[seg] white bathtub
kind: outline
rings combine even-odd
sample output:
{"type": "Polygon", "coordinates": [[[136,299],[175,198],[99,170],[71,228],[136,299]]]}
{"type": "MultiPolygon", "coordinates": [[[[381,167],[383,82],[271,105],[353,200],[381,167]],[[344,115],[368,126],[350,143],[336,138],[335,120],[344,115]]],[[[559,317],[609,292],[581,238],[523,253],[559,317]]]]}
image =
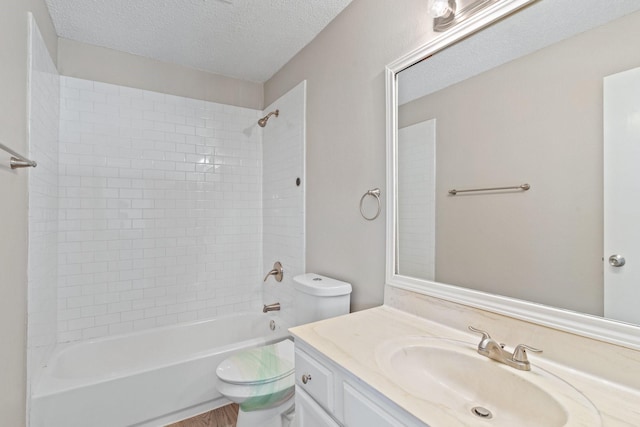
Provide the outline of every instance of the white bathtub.
{"type": "Polygon", "coordinates": [[[216,390],[216,367],[225,358],[236,351],[278,341],[288,336],[287,328],[276,315],[240,313],[211,320],[159,328],[118,336],[60,346],[56,349],[36,386],[32,397],[30,425],[36,427],[161,426],[229,403],[216,390]],[[270,320],[275,320],[276,328],[271,331],[270,320]]]}

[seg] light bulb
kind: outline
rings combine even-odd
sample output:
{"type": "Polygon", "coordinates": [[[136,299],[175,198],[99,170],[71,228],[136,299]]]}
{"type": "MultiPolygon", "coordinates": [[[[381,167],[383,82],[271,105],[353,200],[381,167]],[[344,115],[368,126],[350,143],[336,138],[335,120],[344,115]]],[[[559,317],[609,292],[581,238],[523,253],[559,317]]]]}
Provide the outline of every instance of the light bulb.
{"type": "Polygon", "coordinates": [[[433,0],[430,10],[434,18],[438,18],[448,16],[453,10],[450,4],[449,0],[433,0]]]}

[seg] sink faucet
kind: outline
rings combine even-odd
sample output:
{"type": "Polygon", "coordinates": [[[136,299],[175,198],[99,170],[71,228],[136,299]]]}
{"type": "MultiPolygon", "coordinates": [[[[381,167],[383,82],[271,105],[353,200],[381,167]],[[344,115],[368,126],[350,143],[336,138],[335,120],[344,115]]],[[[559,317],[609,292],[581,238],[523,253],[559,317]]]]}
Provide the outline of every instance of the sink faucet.
{"type": "Polygon", "coordinates": [[[263,306],[263,313],[266,313],[272,311],[280,311],[281,307],[280,308],[280,303],[277,302],[275,303],[263,306]]]}
{"type": "Polygon", "coordinates": [[[504,344],[501,344],[491,338],[488,332],[469,326],[469,330],[483,335],[477,349],[478,353],[489,358],[505,364],[516,369],[528,371],[531,369],[526,350],[538,353],[543,351],[524,344],[517,345],[513,353],[511,353],[504,349],[504,344]]]}

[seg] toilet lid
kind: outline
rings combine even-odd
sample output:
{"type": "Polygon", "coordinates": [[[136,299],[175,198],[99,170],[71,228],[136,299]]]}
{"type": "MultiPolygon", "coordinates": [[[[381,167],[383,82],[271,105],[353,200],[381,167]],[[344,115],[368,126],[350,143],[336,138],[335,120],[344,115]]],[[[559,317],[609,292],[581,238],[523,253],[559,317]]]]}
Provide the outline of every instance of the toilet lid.
{"type": "Polygon", "coordinates": [[[223,381],[236,384],[256,384],[274,381],[293,374],[294,370],[294,347],[293,343],[289,338],[274,344],[242,351],[226,359],[217,367],[216,374],[223,381]]]}

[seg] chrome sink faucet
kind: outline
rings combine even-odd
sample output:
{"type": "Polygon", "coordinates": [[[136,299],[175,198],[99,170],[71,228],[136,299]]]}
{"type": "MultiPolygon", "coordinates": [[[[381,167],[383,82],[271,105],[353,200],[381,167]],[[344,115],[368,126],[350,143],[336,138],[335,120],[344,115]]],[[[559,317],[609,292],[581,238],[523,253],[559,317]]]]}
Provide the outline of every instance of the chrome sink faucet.
{"type": "Polygon", "coordinates": [[[491,338],[488,332],[469,326],[470,331],[482,334],[481,342],[478,345],[477,352],[482,355],[499,362],[507,365],[516,369],[528,371],[531,369],[526,350],[538,353],[543,351],[524,344],[518,344],[512,353],[504,349],[504,344],[501,344],[491,338]]]}

